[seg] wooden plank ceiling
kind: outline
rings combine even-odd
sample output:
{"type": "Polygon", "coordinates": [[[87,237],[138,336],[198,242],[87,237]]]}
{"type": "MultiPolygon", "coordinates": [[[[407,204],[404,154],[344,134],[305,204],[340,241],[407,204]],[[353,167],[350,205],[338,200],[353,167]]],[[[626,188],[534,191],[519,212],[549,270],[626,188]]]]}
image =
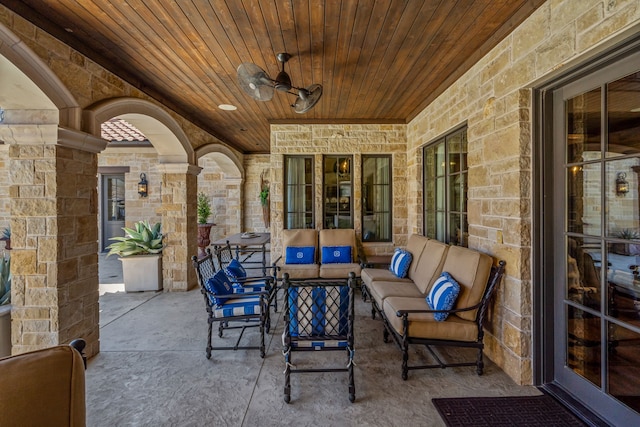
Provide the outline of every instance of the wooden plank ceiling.
{"type": "Polygon", "coordinates": [[[189,119],[231,146],[245,153],[269,153],[269,123],[406,123],[545,1],[537,0],[171,0],[0,0],[6,6],[189,119]],[[255,63],[273,79],[281,69],[275,54],[286,51],[293,56],[285,66],[294,86],[307,87],[314,83],[322,84],[324,92],[317,106],[303,114],[296,114],[290,106],[295,100],[295,95],[278,92],[267,102],[256,101],[242,91],[237,82],[236,71],[241,62],[255,63]],[[218,108],[221,103],[238,106],[237,111],[224,111],[218,108]]]}

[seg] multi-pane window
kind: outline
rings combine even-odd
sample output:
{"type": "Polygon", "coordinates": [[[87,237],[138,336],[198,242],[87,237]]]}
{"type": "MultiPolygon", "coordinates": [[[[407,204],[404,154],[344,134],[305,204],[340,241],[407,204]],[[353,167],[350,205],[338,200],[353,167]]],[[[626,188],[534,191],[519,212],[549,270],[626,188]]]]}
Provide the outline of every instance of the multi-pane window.
{"type": "Polygon", "coordinates": [[[285,166],[284,170],[285,176],[284,196],[285,204],[285,229],[314,228],[313,168],[313,157],[299,156],[285,156],[285,166]]]}
{"type": "Polygon", "coordinates": [[[391,156],[372,156],[362,155],[362,241],[391,241],[392,225],[392,212],[391,208],[392,204],[391,183],[391,156]]]}
{"type": "Polygon", "coordinates": [[[352,188],[353,184],[352,173],[352,156],[325,156],[323,160],[324,188],[323,194],[324,202],[324,228],[353,228],[353,219],[352,188]]]}
{"type": "Polygon", "coordinates": [[[456,245],[463,246],[468,246],[467,193],[468,170],[467,165],[467,130],[465,126],[428,145],[424,149],[424,219],[425,229],[424,234],[428,237],[456,245]]]}

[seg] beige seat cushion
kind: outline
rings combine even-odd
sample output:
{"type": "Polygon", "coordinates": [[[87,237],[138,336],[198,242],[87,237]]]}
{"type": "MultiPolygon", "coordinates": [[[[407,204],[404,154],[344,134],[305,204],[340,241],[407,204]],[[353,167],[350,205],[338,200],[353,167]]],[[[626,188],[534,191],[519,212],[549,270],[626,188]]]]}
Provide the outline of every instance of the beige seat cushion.
{"type": "MultiPolygon", "coordinates": [[[[460,293],[457,299],[455,308],[461,308],[470,307],[479,303],[483,296],[490,273],[493,261],[490,256],[471,249],[457,246],[451,246],[441,270],[450,273],[453,278],[460,284],[460,293]]],[[[465,312],[455,314],[462,319],[471,321],[475,320],[477,310],[465,312]]]]}
{"type": "MultiPolygon", "coordinates": [[[[437,240],[429,239],[426,243],[414,271],[409,277],[413,280],[420,291],[425,294],[442,272],[442,268],[450,246],[437,240]]],[[[464,267],[464,264],[460,264],[458,268],[464,267]]],[[[417,262],[414,259],[412,263],[417,262]]]]}
{"type": "Polygon", "coordinates": [[[374,300],[379,308],[382,308],[385,299],[391,296],[413,297],[420,298],[424,298],[424,297],[413,283],[409,281],[402,282],[394,281],[375,281],[368,289],[371,296],[374,300]]]}
{"type": "Polygon", "coordinates": [[[0,425],[43,426],[86,426],[85,388],[85,374],[83,360],[79,353],[69,346],[63,345],[0,359],[0,425]]]}
{"type": "Polygon", "coordinates": [[[408,278],[399,278],[388,269],[374,268],[364,268],[361,272],[361,278],[364,284],[369,288],[373,282],[378,281],[383,281],[387,282],[391,281],[398,282],[405,282],[414,283],[408,278]]]}
{"type": "Polygon", "coordinates": [[[321,278],[327,279],[331,279],[348,278],[351,271],[357,276],[355,277],[360,277],[361,273],[361,268],[360,264],[356,263],[333,263],[331,264],[321,264],[319,270],[319,274],[321,278]]]}
{"type": "Polygon", "coordinates": [[[290,264],[278,263],[280,268],[278,272],[278,278],[282,278],[285,273],[289,274],[290,279],[310,279],[319,277],[319,266],[316,264],[290,264]]]}
{"type": "MultiPolygon", "coordinates": [[[[478,335],[478,329],[475,322],[461,319],[459,317],[451,315],[444,321],[436,321],[431,313],[414,313],[409,315],[408,334],[409,337],[473,342],[477,341],[478,335]]],[[[398,334],[402,334],[404,332],[402,318],[396,315],[397,311],[401,309],[410,310],[428,310],[429,308],[424,298],[392,296],[385,299],[383,305],[384,312],[390,324],[398,334]]]]}

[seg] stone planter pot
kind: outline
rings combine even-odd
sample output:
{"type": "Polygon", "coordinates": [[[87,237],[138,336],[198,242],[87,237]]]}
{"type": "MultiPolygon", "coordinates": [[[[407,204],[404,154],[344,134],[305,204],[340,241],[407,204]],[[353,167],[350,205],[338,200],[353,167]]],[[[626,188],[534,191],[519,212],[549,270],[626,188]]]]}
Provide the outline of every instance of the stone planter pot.
{"type": "Polygon", "coordinates": [[[198,254],[200,258],[206,255],[205,249],[210,245],[210,238],[211,228],[216,224],[210,223],[204,224],[198,224],[198,254]]]}
{"type": "Polygon", "coordinates": [[[0,358],[2,357],[11,356],[11,315],[12,305],[6,305],[0,306],[0,358]]]}
{"type": "Polygon", "coordinates": [[[138,255],[123,257],[119,258],[122,263],[123,269],[123,278],[126,292],[158,291],[163,289],[162,262],[162,254],[152,254],[148,255],[138,255]]]}

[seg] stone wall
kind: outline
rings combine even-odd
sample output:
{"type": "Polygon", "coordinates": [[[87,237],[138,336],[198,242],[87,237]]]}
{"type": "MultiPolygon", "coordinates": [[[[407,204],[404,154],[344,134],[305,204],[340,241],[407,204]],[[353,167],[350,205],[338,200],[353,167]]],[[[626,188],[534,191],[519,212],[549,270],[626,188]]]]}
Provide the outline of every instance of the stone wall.
{"type": "MultiPolygon", "coordinates": [[[[9,177],[9,163],[10,161],[8,152],[9,148],[9,144],[3,144],[0,140],[0,234],[5,228],[10,226],[10,205],[9,188],[10,184],[9,177]]],[[[4,242],[0,242],[0,249],[4,248],[4,242]]]]}
{"type": "MultiPolygon", "coordinates": [[[[361,199],[362,195],[361,174],[362,154],[388,154],[392,155],[393,193],[393,208],[392,243],[364,243],[365,252],[369,254],[391,253],[393,246],[406,246],[408,232],[407,189],[406,126],[401,124],[365,125],[332,125],[271,125],[271,219],[272,249],[274,254],[280,254],[282,250],[281,236],[284,223],[283,213],[284,155],[314,155],[315,219],[315,229],[322,229],[323,196],[322,179],[323,175],[322,166],[323,154],[334,155],[338,154],[353,155],[354,160],[352,164],[354,212],[354,225],[357,235],[361,236],[361,199]]],[[[258,201],[258,192],[254,198],[258,201]]]]}
{"type": "MultiPolygon", "coordinates": [[[[244,160],[245,175],[244,184],[244,216],[242,222],[244,229],[240,231],[258,232],[273,231],[274,217],[281,215],[281,208],[279,212],[272,204],[270,217],[271,221],[271,228],[266,227],[263,219],[262,206],[260,200],[260,176],[264,171],[266,180],[270,182],[270,195],[271,201],[273,201],[274,181],[274,171],[272,162],[272,158],[268,155],[245,155],[244,160]]],[[[272,246],[274,238],[272,233],[272,246]]]]}
{"type": "MultiPolygon", "coordinates": [[[[161,189],[162,173],[157,170],[158,158],[156,150],[152,147],[108,147],[98,155],[98,167],[128,167],[130,171],[124,174],[125,182],[125,227],[133,227],[133,223],[143,220],[147,220],[152,224],[161,221],[162,217],[160,212],[161,198],[161,189]],[[145,173],[148,184],[148,197],[141,197],[137,191],[141,173],[145,173]]],[[[99,212],[98,223],[101,223],[102,212],[99,212]]],[[[99,189],[102,183],[98,181],[99,189]]]]}
{"type": "Polygon", "coordinates": [[[411,232],[421,231],[420,217],[422,198],[420,191],[421,153],[424,145],[464,122],[468,124],[469,202],[470,246],[507,261],[506,277],[498,296],[492,324],[485,339],[488,355],[516,381],[525,384],[532,383],[532,325],[531,216],[532,112],[531,87],[537,82],[558,74],[567,63],[586,60],[585,52],[594,56],[597,46],[611,44],[609,39],[638,23],[640,16],[640,1],[567,0],[550,0],[542,6],[416,117],[408,126],[409,219],[411,232]]]}

